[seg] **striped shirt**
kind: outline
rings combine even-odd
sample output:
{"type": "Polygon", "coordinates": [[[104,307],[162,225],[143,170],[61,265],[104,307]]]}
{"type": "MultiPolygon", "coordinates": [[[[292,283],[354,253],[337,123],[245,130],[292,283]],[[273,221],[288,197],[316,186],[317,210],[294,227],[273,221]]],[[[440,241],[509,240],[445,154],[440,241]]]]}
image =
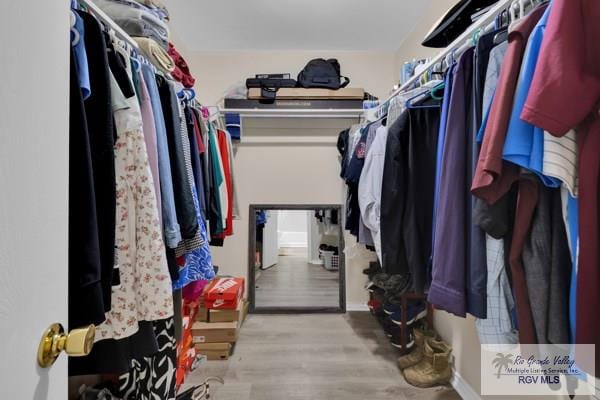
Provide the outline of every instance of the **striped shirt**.
{"type": "Polygon", "coordinates": [[[565,185],[573,197],[577,197],[578,189],[578,174],[577,169],[578,153],[576,139],[576,131],[570,130],[565,136],[561,137],[554,136],[547,132],[544,133],[543,170],[543,174],[561,180],[565,185]]]}

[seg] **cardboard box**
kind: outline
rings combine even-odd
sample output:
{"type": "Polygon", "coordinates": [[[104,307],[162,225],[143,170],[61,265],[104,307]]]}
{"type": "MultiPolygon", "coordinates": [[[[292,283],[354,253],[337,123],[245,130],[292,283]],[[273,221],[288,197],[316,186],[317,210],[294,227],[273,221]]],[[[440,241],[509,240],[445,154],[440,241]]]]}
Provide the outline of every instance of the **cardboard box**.
{"type": "Polygon", "coordinates": [[[237,309],[212,309],[208,310],[208,322],[212,323],[219,322],[236,322],[234,321],[242,322],[244,319],[248,311],[248,302],[242,299],[238,303],[237,309]]]}
{"type": "Polygon", "coordinates": [[[198,307],[195,320],[198,321],[204,322],[208,322],[209,312],[208,310],[203,303],[198,306],[198,307]]]}
{"type": "Polygon", "coordinates": [[[194,343],[233,343],[237,340],[239,328],[237,322],[219,322],[215,323],[201,322],[195,322],[192,327],[192,335],[194,343]]]}
{"type": "Polygon", "coordinates": [[[249,302],[246,300],[244,300],[243,303],[242,313],[240,326],[242,325],[246,318],[249,312],[249,302]]]}
{"type": "MultiPolygon", "coordinates": [[[[363,100],[364,96],[364,88],[343,88],[336,90],[316,88],[279,88],[276,94],[276,99],[342,99],[363,100]]],[[[248,92],[248,99],[262,99],[261,88],[250,88],[248,92]]]]}
{"type": "Polygon", "coordinates": [[[233,346],[231,343],[199,343],[194,345],[199,354],[205,355],[208,360],[226,360],[230,357],[233,346]]]}

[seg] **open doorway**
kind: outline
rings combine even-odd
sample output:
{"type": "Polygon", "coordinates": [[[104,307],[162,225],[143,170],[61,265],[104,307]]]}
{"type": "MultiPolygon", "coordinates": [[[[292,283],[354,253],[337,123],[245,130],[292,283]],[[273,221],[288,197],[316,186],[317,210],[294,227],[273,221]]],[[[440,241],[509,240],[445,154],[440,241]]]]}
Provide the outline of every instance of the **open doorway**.
{"type": "Polygon", "coordinates": [[[339,222],[341,210],[340,205],[328,206],[282,205],[251,205],[249,214],[256,217],[251,221],[249,246],[250,250],[249,277],[251,312],[345,312],[345,295],[342,229],[339,222]]]}

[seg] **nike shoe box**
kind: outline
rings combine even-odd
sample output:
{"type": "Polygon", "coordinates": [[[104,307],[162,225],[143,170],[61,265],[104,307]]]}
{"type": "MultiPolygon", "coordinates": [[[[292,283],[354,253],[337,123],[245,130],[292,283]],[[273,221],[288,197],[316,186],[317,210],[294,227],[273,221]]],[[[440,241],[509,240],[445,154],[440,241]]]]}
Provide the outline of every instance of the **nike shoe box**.
{"type": "Polygon", "coordinates": [[[223,277],[217,277],[211,281],[204,292],[204,301],[207,309],[221,309],[236,310],[240,301],[243,297],[245,286],[245,282],[243,278],[223,277]]]}

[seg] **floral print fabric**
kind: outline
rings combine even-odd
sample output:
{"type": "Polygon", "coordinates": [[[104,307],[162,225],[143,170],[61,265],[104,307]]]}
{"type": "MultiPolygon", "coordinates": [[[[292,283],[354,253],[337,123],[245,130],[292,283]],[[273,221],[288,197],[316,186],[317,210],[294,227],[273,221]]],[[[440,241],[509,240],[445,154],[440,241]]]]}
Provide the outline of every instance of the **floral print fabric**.
{"type": "Polygon", "coordinates": [[[117,139],[115,144],[116,192],[117,213],[116,222],[116,248],[120,270],[121,284],[112,288],[112,309],[106,313],[106,321],[97,328],[96,341],[110,338],[120,339],[133,335],[138,329],[138,320],[151,321],[162,320],[173,315],[172,289],[158,211],[157,201],[142,128],[142,121],[138,99],[134,96],[125,100],[127,105],[114,111],[117,139]]]}

